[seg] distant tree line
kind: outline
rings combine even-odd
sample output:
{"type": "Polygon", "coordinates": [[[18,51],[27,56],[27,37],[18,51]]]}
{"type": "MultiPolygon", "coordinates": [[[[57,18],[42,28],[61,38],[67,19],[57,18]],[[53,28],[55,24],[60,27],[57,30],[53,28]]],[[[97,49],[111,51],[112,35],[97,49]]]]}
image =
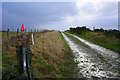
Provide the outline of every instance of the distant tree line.
{"type": "Polygon", "coordinates": [[[98,32],[103,32],[105,35],[110,36],[114,36],[118,39],[120,39],[120,31],[118,30],[113,29],[112,31],[112,29],[106,30],[105,30],[101,28],[102,29],[96,29],[93,31],[98,32]]]}
{"type": "Polygon", "coordinates": [[[85,32],[92,31],[88,28],[85,27],[87,26],[81,26],[83,27],[79,27],[73,28],[71,26],[70,31],[70,32],[80,34],[87,33],[85,32]]]}
{"type": "Polygon", "coordinates": [[[118,30],[113,29],[112,31],[112,29],[108,30],[104,30],[103,28],[91,30],[88,28],[85,27],[87,26],[81,26],[83,27],[78,27],[74,28],[70,27],[69,29],[71,30],[68,30],[72,33],[83,34],[87,32],[102,32],[104,35],[112,37],[111,36],[117,37],[115,38],[120,39],[120,31],[118,30]]]}

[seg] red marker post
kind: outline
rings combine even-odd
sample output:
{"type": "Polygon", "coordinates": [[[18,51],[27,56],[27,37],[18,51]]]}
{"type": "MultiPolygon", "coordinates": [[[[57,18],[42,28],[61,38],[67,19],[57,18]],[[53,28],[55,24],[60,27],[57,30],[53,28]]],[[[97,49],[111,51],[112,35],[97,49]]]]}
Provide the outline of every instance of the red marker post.
{"type": "Polygon", "coordinates": [[[23,35],[25,30],[24,27],[23,23],[21,29],[21,34],[23,35]]]}

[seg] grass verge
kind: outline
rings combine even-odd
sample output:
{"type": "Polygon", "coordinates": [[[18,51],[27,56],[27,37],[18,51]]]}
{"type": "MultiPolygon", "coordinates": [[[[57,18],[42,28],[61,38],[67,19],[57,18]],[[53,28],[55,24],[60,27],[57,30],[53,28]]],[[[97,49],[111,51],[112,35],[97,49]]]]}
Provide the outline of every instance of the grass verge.
{"type": "MultiPolygon", "coordinates": [[[[2,34],[2,38],[5,39],[3,38],[7,38],[7,32],[1,32],[0,34],[2,34]]],[[[17,32],[9,32],[9,36],[11,37],[12,36],[16,36],[17,34],[17,32]]],[[[19,32],[18,35],[22,33],[20,32],[19,32]]]]}
{"type": "Polygon", "coordinates": [[[64,32],[62,32],[70,38],[78,42],[80,42],[80,40],[74,37],[67,33],[64,32]]]}
{"type": "Polygon", "coordinates": [[[34,73],[35,78],[73,78],[77,72],[75,68],[77,67],[77,63],[73,61],[74,57],[71,51],[71,50],[65,41],[62,35],[61,36],[61,32],[57,31],[52,31],[54,32],[49,32],[41,34],[36,35],[35,44],[37,44],[37,45],[31,46],[32,52],[34,53],[33,60],[34,73]],[[40,46],[36,48],[35,46],[38,46],[39,45],[40,46]],[[38,39],[39,41],[39,42],[37,41],[38,39]]]}
{"type": "MultiPolygon", "coordinates": [[[[65,41],[61,33],[62,32],[56,31],[52,31],[50,32],[39,32],[34,34],[34,38],[35,44],[30,46],[32,53],[32,58],[33,74],[34,78],[40,79],[41,78],[74,78],[77,72],[77,70],[76,68],[78,63],[74,61],[74,57],[71,51],[71,50],[65,41]]],[[[18,73],[17,67],[16,50],[15,48],[11,46],[10,38],[5,38],[7,39],[3,39],[2,44],[3,49],[2,54],[2,71],[6,72],[7,71],[11,71],[11,70],[13,66],[16,74],[18,73]]]]}
{"type": "Polygon", "coordinates": [[[63,33],[69,37],[70,39],[74,40],[79,43],[87,47],[90,47],[88,46],[82,42],[78,39],[67,33],[63,32],[63,33]]]}
{"type": "MultiPolygon", "coordinates": [[[[71,33],[72,34],[73,34],[82,38],[96,44],[104,47],[110,49],[119,53],[120,53],[120,40],[119,40],[114,37],[109,37],[100,32],[86,32],[88,33],[80,34],[80,35],[75,33],[71,33]]],[[[69,34],[70,32],[68,30],[69,34]]]]}

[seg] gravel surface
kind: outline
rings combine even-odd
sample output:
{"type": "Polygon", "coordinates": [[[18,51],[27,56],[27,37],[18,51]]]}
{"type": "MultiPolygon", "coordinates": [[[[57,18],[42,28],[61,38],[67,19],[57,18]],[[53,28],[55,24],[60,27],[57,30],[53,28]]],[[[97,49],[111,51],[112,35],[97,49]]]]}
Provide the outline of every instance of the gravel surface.
{"type": "Polygon", "coordinates": [[[100,46],[92,43],[81,38],[77,36],[70,34],[71,35],[80,40],[80,42],[75,41],[66,36],[63,32],[62,34],[65,40],[68,44],[73,52],[75,56],[75,58],[74,60],[80,61],[79,62],[78,66],[79,72],[77,76],[77,78],[81,78],[81,75],[86,78],[91,80],[92,79],[94,80],[99,79],[103,79],[107,80],[112,79],[118,79],[116,80],[120,79],[120,68],[119,63],[120,65],[120,59],[119,54],[115,52],[100,46]],[[82,41],[82,45],[81,43],[82,41]]]}

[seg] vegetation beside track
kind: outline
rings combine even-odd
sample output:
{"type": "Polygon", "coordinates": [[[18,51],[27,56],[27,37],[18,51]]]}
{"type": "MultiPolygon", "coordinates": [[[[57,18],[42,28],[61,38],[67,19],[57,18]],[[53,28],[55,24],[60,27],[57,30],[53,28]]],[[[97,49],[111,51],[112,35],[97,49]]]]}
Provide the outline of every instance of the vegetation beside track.
{"type": "MultiPolygon", "coordinates": [[[[62,32],[56,31],[46,31],[44,32],[38,32],[34,33],[34,38],[35,44],[30,46],[30,48],[32,52],[32,59],[33,73],[33,77],[38,79],[43,78],[74,78],[78,71],[76,70],[78,62],[75,62],[74,59],[74,55],[73,55],[71,50],[65,41],[61,33],[62,32]]],[[[2,73],[7,75],[8,76],[16,76],[20,75],[18,74],[19,72],[17,68],[18,68],[16,56],[16,48],[11,46],[10,38],[5,38],[5,36],[2,40],[2,71],[5,73],[2,73]],[[7,71],[7,74],[6,73],[7,71]],[[12,73],[14,74],[11,74],[12,73]]]]}
{"type": "Polygon", "coordinates": [[[120,53],[120,31],[118,30],[110,30],[96,29],[93,31],[92,32],[89,28],[83,27],[79,27],[75,28],[70,28],[70,30],[65,31],[68,32],[72,34],[76,35],[84,39],[96,44],[104,47],[110,49],[119,53],[120,53]]]}

